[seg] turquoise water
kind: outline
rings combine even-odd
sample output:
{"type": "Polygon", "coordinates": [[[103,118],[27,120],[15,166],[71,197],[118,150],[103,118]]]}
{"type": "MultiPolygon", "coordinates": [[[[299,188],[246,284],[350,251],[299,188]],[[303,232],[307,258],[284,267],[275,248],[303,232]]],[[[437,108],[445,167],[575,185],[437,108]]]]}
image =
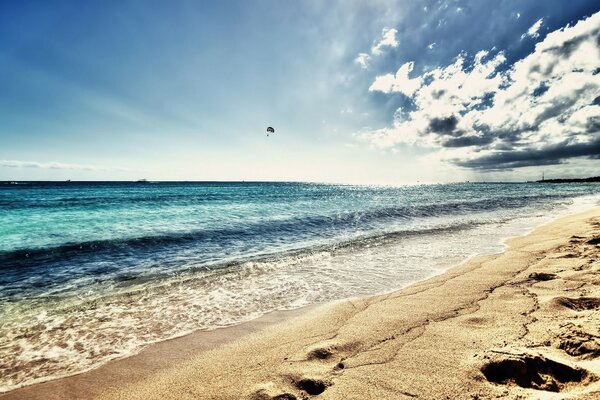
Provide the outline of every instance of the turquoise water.
{"type": "Polygon", "coordinates": [[[501,251],[503,238],[523,233],[554,217],[599,203],[600,184],[462,184],[385,187],[289,183],[26,183],[17,185],[0,183],[0,357],[0,391],[92,368],[108,360],[137,352],[145,345],[200,329],[212,329],[247,321],[274,310],[290,309],[313,303],[390,291],[437,273],[473,255],[501,251]]]}

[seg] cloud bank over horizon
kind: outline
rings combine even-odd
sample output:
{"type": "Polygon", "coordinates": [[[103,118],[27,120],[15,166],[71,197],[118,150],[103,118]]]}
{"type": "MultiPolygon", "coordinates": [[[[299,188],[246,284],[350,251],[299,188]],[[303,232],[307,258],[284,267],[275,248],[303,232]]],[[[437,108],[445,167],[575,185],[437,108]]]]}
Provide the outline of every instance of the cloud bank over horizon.
{"type": "Polygon", "coordinates": [[[505,51],[494,48],[477,52],[473,57],[461,51],[451,64],[434,68],[419,75],[413,74],[414,62],[405,62],[393,73],[376,76],[368,91],[405,96],[409,104],[396,110],[391,126],[359,132],[357,138],[381,149],[393,149],[402,143],[430,150],[428,157],[473,170],[501,170],[532,166],[561,164],[578,157],[599,159],[600,152],[600,11],[587,18],[549,33],[544,38],[541,30],[543,19],[538,19],[520,39],[527,40],[542,38],[531,53],[508,66],[505,51]]]}
{"type": "Polygon", "coordinates": [[[56,170],[75,170],[98,171],[127,171],[127,169],[119,167],[95,165],[83,164],[77,164],[57,162],[42,162],[32,161],[10,160],[0,160],[0,167],[17,168],[55,169],[56,170]]]}

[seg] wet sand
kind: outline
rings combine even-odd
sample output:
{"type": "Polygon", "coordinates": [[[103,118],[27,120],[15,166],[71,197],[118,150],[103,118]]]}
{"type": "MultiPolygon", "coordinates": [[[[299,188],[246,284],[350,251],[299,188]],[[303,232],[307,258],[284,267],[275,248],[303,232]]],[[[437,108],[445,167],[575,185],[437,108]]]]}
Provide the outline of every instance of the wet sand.
{"type": "Polygon", "coordinates": [[[211,332],[201,332],[155,345],[136,356],[112,362],[88,373],[35,385],[0,395],[0,399],[67,399],[71,398],[132,399],[298,399],[315,397],[325,399],[404,399],[569,398],[600,399],[600,209],[564,218],[537,229],[530,235],[509,240],[509,248],[502,254],[476,258],[439,276],[387,295],[349,300],[290,313],[277,313],[247,324],[211,332]]]}

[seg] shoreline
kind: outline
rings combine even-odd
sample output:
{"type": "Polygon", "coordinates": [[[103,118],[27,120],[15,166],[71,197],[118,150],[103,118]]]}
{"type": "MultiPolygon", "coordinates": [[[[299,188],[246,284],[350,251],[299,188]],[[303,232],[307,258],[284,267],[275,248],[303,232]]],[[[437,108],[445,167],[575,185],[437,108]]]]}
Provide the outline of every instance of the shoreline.
{"type": "MultiPolygon", "coordinates": [[[[488,302],[493,293],[513,290],[513,295],[520,292],[506,282],[531,268],[531,260],[520,253],[551,254],[555,247],[569,245],[569,237],[582,232],[590,234],[587,219],[594,218],[600,221],[600,207],[582,213],[561,218],[536,229],[526,236],[509,239],[504,252],[485,256],[477,256],[440,274],[385,295],[357,298],[310,306],[291,311],[274,312],[247,323],[211,331],[202,331],[154,344],[133,356],[111,361],[93,370],[76,375],[23,387],[0,395],[0,399],[107,398],[184,398],[191,393],[202,398],[247,398],[266,399],[285,394],[298,397],[322,391],[321,398],[358,398],[372,395],[378,398],[401,398],[415,394],[425,398],[433,398],[412,388],[400,388],[403,379],[393,379],[372,388],[365,384],[365,373],[356,375],[356,371],[374,369],[389,363],[410,363],[413,370],[430,373],[415,365],[415,361],[426,361],[436,357],[425,349],[421,349],[428,357],[414,355],[402,361],[386,356],[390,349],[401,348],[423,337],[425,332],[441,326],[444,322],[473,314],[467,311],[483,302],[488,302]],[[239,377],[239,385],[230,388],[229,383],[209,378],[222,375],[223,370],[239,377]],[[449,304],[441,305],[431,293],[442,291],[449,304]],[[521,267],[502,267],[508,257],[521,267]],[[247,368],[257,363],[264,366],[259,370],[247,368]],[[500,268],[486,268],[486,264],[500,264],[500,268]],[[281,348],[282,341],[291,345],[289,349],[281,348]],[[469,286],[455,284],[470,279],[469,286]],[[195,375],[206,378],[201,381],[192,379],[195,375]],[[544,244],[534,243],[544,236],[544,244]],[[255,347],[267,349],[257,353],[255,347]],[[479,276],[484,271],[491,276],[479,276]],[[449,291],[447,286],[458,286],[449,291]]],[[[475,378],[469,388],[481,395],[502,394],[507,388],[528,397],[533,389],[523,389],[515,385],[496,385],[481,378],[481,365],[478,373],[470,372],[475,378]]],[[[599,361],[585,360],[590,382],[586,389],[597,387],[593,377],[600,374],[599,361]]],[[[485,321],[474,320],[457,332],[477,330],[485,334],[485,321]]],[[[476,364],[497,357],[495,351],[483,349],[484,355],[475,354],[476,364]]],[[[525,314],[508,315],[514,329],[515,320],[530,318],[535,311],[526,310],[525,314]]],[[[533,298],[529,295],[509,306],[521,307],[533,298]]],[[[592,307],[591,311],[594,323],[599,321],[597,309],[592,307]]],[[[595,258],[590,273],[600,269],[595,258]]],[[[561,390],[576,384],[559,384],[561,390]]],[[[591,235],[600,235],[600,222],[596,230],[591,235]]],[[[501,317],[507,317],[505,311],[497,310],[501,317]]],[[[515,330],[505,326],[504,331],[515,330]]],[[[581,360],[568,360],[572,364],[581,360]]],[[[438,364],[433,370],[441,370],[438,364]]]]}
{"type": "Polygon", "coordinates": [[[192,358],[196,355],[233,342],[247,335],[260,332],[268,327],[283,323],[287,320],[336,303],[334,302],[307,305],[297,309],[274,311],[261,316],[253,320],[230,326],[218,328],[211,330],[200,330],[150,344],[137,353],[110,360],[97,367],[74,374],[49,378],[50,379],[19,387],[6,392],[0,392],[0,399],[47,400],[62,400],[66,398],[90,398],[90,396],[98,396],[108,388],[117,387],[147,378],[148,374],[157,373],[180,361],[192,358]]]}

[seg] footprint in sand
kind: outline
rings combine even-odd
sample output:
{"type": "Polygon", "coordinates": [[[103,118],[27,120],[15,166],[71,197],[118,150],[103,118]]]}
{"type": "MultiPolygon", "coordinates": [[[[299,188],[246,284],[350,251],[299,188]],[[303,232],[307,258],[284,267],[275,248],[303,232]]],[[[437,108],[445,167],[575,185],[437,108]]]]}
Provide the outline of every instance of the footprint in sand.
{"type": "Polygon", "coordinates": [[[600,307],[600,298],[590,297],[569,298],[567,297],[554,297],[554,302],[559,305],[576,311],[592,310],[600,307]]]}
{"type": "Polygon", "coordinates": [[[318,379],[304,378],[295,382],[295,386],[299,389],[304,391],[310,395],[317,395],[323,393],[326,389],[328,385],[323,381],[318,379]]]}
{"type": "Polygon", "coordinates": [[[307,359],[310,360],[316,360],[314,359],[322,360],[326,360],[332,357],[333,353],[331,349],[327,348],[316,348],[308,353],[307,355],[307,359]]]}
{"type": "MultiPolygon", "coordinates": [[[[264,387],[254,393],[249,397],[253,400],[275,400],[304,399],[308,396],[315,396],[323,393],[328,387],[333,385],[332,381],[326,377],[319,378],[313,377],[299,377],[296,375],[289,375],[280,377],[285,381],[296,389],[301,393],[293,394],[288,392],[280,393],[284,390],[265,390],[264,387]]],[[[338,373],[346,367],[344,360],[349,357],[355,354],[361,346],[361,342],[351,342],[342,344],[329,342],[321,342],[314,347],[306,349],[305,356],[296,362],[318,362],[326,364],[331,363],[331,370],[332,374],[338,373]]]]}
{"type": "Polygon", "coordinates": [[[343,344],[335,343],[322,344],[310,350],[306,353],[306,361],[336,362],[336,364],[333,368],[336,372],[345,368],[345,360],[352,357],[358,353],[362,344],[359,342],[351,342],[343,344]]]}
{"type": "Polygon", "coordinates": [[[584,331],[579,327],[574,327],[569,324],[556,338],[558,348],[563,350],[568,354],[574,357],[585,359],[595,358],[600,356],[600,336],[594,335],[584,331]]]}
{"type": "MultiPolygon", "coordinates": [[[[285,400],[306,399],[306,395],[311,396],[315,396],[323,393],[332,382],[322,379],[304,377],[300,378],[292,376],[283,376],[284,381],[291,385],[301,392],[298,397],[294,394],[272,387],[268,390],[263,387],[259,390],[253,393],[250,397],[251,400],[285,400]]],[[[306,355],[306,361],[327,361],[333,358],[335,350],[339,350],[339,346],[324,346],[311,349],[306,355]]],[[[333,369],[343,369],[343,363],[340,361],[333,369]]],[[[273,386],[272,382],[262,385],[267,387],[273,386]]]]}
{"type": "Polygon", "coordinates": [[[590,245],[596,245],[600,244],[600,236],[596,237],[595,237],[587,241],[586,243],[590,245]]]}
{"type": "Polygon", "coordinates": [[[268,394],[265,390],[261,390],[256,392],[249,398],[252,400],[297,400],[298,398],[294,395],[290,393],[284,393],[273,396],[268,394]]]}
{"type": "Polygon", "coordinates": [[[552,273],[538,272],[534,272],[529,275],[529,278],[533,280],[540,281],[547,281],[555,279],[558,277],[557,275],[552,273]]]}
{"type": "Polygon", "coordinates": [[[551,360],[539,355],[521,354],[514,355],[504,353],[500,355],[492,355],[492,360],[486,363],[480,370],[488,381],[499,384],[515,384],[524,388],[530,388],[547,391],[558,392],[584,385],[597,379],[594,375],[585,370],[571,367],[567,365],[551,360]]]}
{"type": "Polygon", "coordinates": [[[571,243],[581,243],[585,238],[585,237],[574,235],[573,235],[569,241],[571,243]]]}

